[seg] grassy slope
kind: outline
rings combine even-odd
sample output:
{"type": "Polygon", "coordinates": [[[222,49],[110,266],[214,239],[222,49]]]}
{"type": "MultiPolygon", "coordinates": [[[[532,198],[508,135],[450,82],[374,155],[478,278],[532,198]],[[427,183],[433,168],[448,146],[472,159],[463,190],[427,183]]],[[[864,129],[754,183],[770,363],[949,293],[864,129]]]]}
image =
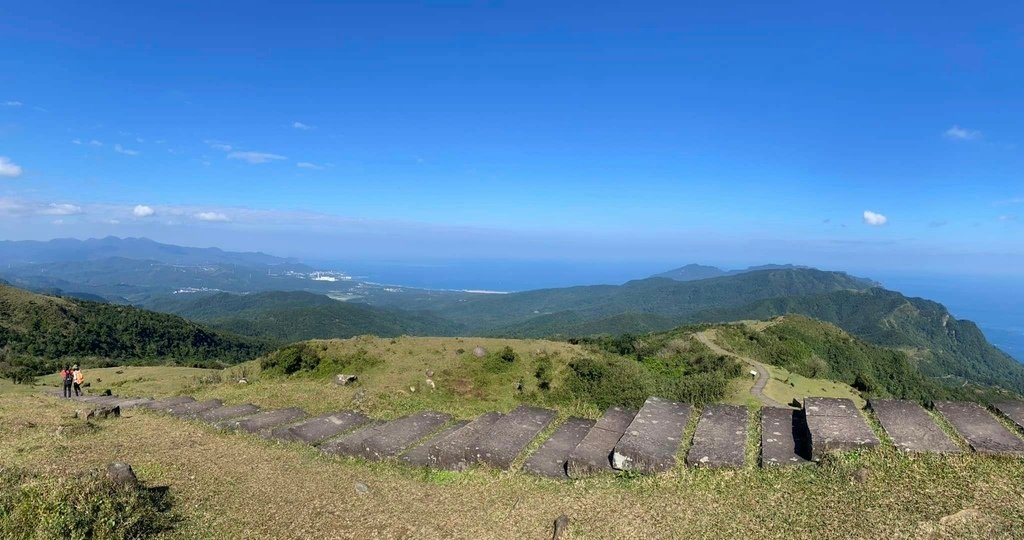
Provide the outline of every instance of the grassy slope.
{"type": "MultiPolygon", "coordinates": [[[[568,538],[744,537],[757,538],[1010,538],[1024,518],[1024,461],[968,455],[948,457],[905,457],[890,449],[836,458],[821,466],[792,470],[761,470],[752,459],[739,471],[698,470],[679,467],[659,477],[606,476],[562,483],[533,478],[519,473],[475,469],[463,474],[428,472],[393,464],[370,464],[347,458],[327,457],[300,445],[274,443],[250,436],[220,433],[208,426],[143,412],[129,412],[123,419],[86,424],[67,419],[74,405],[47,396],[0,393],[0,457],[4,462],[55,475],[101,466],[116,459],[130,462],[144,483],[169,486],[183,520],[168,538],[251,537],[298,538],[324,537],[507,538],[510,531],[523,538],[548,538],[552,520],[563,512],[572,518],[568,538]],[[368,484],[370,493],[361,496],[353,487],[356,482],[368,484]],[[859,469],[867,471],[866,479],[854,479],[859,469]]],[[[246,397],[268,406],[281,399],[268,383],[245,387],[246,397]]],[[[341,394],[322,408],[345,404],[341,394]]],[[[238,385],[224,383],[226,396],[238,385]]],[[[314,402],[326,395],[302,398],[314,402]]]]}

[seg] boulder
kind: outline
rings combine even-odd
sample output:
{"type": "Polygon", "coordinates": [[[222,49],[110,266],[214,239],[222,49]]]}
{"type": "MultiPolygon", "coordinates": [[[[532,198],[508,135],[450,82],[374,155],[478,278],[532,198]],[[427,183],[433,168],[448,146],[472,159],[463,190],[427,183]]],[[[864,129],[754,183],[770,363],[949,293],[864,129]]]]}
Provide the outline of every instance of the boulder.
{"type": "Polygon", "coordinates": [[[356,375],[344,374],[337,374],[335,378],[335,384],[343,386],[347,385],[352,384],[358,381],[358,377],[356,375]]]}
{"type": "Polygon", "coordinates": [[[108,464],[106,471],[107,477],[116,484],[123,485],[134,485],[138,483],[137,478],[132,468],[129,464],[118,462],[108,464]]]}
{"type": "Polygon", "coordinates": [[[484,347],[478,346],[477,346],[472,351],[475,357],[480,358],[481,358],[485,357],[488,353],[488,352],[484,347]]]}

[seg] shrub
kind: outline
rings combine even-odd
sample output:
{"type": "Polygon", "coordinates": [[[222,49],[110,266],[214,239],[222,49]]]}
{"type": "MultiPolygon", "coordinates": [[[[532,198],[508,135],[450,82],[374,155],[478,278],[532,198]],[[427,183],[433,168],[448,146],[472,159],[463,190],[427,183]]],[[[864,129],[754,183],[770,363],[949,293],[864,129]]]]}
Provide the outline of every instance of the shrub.
{"type": "Polygon", "coordinates": [[[0,470],[0,533],[6,538],[81,538],[118,539],[141,538],[156,535],[172,528],[177,519],[171,509],[172,502],[165,490],[115,484],[96,470],[84,474],[50,477],[8,468],[0,470]]]}
{"type": "Polygon", "coordinates": [[[505,346],[498,355],[500,359],[506,362],[511,363],[515,362],[518,358],[517,353],[509,346],[505,346]]]}

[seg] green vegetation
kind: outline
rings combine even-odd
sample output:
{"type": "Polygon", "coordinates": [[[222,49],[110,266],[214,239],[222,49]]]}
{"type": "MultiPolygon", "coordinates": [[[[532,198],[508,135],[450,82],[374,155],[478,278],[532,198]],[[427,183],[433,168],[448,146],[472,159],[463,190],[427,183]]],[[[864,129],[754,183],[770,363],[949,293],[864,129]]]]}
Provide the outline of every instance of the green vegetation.
{"type": "Polygon", "coordinates": [[[288,342],[312,339],[347,338],[359,335],[374,335],[385,337],[404,335],[454,335],[462,328],[458,325],[428,313],[370,306],[365,304],[338,301],[321,294],[297,291],[275,291],[242,295],[225,293],[157,302],[153,304],[154,309],[172,313],[228,331],[247,336],[268,337],[288,342]]]}
{"type": "Polygon", "coordinates": [[[0,536],[7,538],[74,539],[94,538],[107,540],[144,538],[170,530],[177,519],[171,511],[171,502],[165,490],[152,490],[136,485],[117,485],[99,471],[45,475],[14,468],[0,468],[0,536]]]}
{"type": "Polygon", "coordinates": [[[269,350],[269,342],[241,337],[208,328],[172,315],[154,313],[130,307],[40,295],[0,284],[0,372],[3,376],[29,382],[32,376],[56,371],[61,364],[79,362],[94,366],[112,365],[124,363],[172,363],[196,366],[221,366],[251,359],[269,350]]]}

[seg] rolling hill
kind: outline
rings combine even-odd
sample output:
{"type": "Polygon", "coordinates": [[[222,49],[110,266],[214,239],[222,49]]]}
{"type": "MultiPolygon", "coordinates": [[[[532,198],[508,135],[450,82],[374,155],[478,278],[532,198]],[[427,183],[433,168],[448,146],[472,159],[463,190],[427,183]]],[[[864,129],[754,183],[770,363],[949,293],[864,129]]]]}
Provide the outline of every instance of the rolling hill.
{"type": "Polygon", "coordinates": [[[338,301],[323,295],[298,291],[285,292],[276,291],[243,295],[223,293],[202,296],[180,295],[160,299],[152,304],[153,309],[175,314],[239,334],[257,337],[264,336],[284,341],[294,341],[321,338],[342,338],[370,334],[385,337],[404,335],[454,335],[460,332],[461,326],[431,314],[338,301]]]}

